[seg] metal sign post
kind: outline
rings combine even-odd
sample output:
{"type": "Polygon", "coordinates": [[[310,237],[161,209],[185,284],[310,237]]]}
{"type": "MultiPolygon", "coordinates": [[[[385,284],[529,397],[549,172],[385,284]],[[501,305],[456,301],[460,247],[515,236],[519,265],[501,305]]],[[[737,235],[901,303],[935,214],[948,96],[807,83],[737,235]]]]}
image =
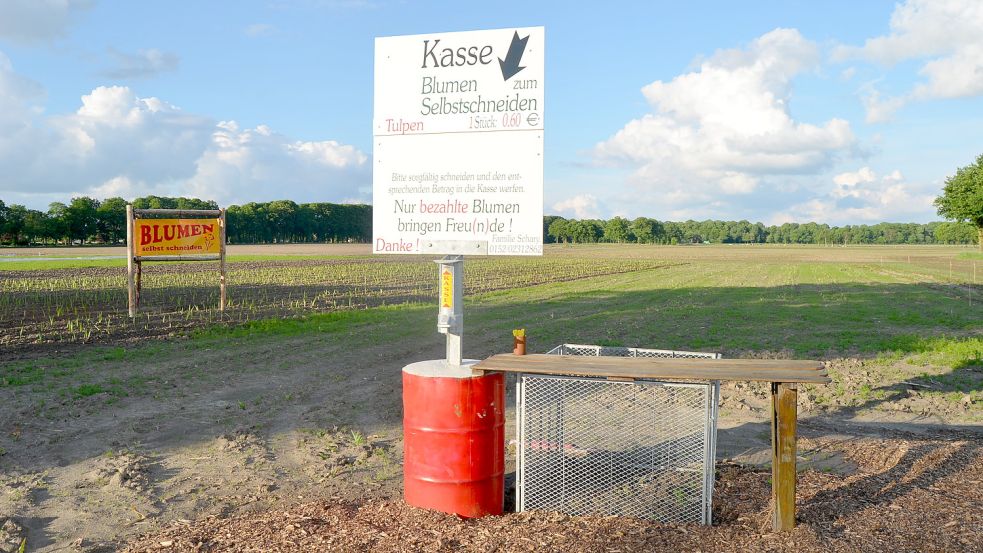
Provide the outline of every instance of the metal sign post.
{"type": "Polygon", "coordinates": [[[448,364],[454,366],[460,366],[463,358],[462,349],[463,323],[463,269],[464,259],[463,255],[449,255],[435,261],[439,266],[439,305],[437,325],[437,331],[446,335],[446,359],[448,364]]]}
{"type": "Polygon", "coordinates": [[[544,70],[545,33],[543,27],[530,27],[376,38],[373,132],[373,254],[427,255],[437,263],[439,296],[437,331],[446,336],[446,358],[416,362],[403,367],[404,491],[407,504],[472,517],[501,514],[504,503],[504,374],[477,374],[471,369],[478,361],[463,358],[463,321],[464,255],[542,255],[543,200],[544,70]]]}

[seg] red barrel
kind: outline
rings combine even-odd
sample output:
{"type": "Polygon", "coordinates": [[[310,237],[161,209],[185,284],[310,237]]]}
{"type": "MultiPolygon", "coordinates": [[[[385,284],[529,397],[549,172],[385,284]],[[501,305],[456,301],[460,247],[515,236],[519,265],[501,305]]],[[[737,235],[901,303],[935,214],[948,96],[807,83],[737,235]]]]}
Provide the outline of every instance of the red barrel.
{"type": "Polygon", "coordinates": [[[445,361],[426,361],[406,366],[403,371],[404,439],[404,499],[411,505],[469,517],[501,514],[503,510],[504,475],[504,373],[488,373],[482,376],[471,376],[470,363],[466,362],[464,367],[449,367],[445,361]]]}

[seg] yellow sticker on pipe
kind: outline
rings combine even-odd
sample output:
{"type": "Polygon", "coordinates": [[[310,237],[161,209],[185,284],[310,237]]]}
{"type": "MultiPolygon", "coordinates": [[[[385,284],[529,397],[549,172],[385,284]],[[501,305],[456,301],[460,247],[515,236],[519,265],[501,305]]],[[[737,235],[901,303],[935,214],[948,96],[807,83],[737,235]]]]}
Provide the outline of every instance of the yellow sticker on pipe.
{"type": "Polygon", "coordinates": [[[444,268],[441,273],[441,290],[440,294],[441,298],[440,302],[441,308],[453,309],[453,301],[454,282],[453,271],[448,268],[444,268]]]}

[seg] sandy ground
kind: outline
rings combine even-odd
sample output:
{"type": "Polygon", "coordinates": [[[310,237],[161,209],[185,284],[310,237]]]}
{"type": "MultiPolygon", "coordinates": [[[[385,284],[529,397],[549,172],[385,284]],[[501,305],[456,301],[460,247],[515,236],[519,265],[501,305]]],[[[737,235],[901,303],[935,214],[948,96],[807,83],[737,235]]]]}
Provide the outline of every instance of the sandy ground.
{"type": "MultiPolygon", "coordinates": [[[[28,551],[116,551],[126,539],[213,516],[222,518],[279,509],[315,500],[334,503],[399,500],[401,489],[401,368],[408,363],[444,355],[440,335],[423,343],[378,343],[357,351],[334,338],[304,337],[278,341],[256,340],[231,348],[197,351],[194,356],[169,356],[150,361],[142,369],[156,390],[152,397],[125,398],[108,405],[104,393],[82,398],[48,398],[40,407],[36,397],[0,388],[0,449],[0,551],[14,551],[25,538],[28,551]]],[[[803,404],[799,466],[848,478],[859,470],[857,461],[845,455],[856,441],[893,432],[944,440],[969,440],[978,445],[982,435],[980,426],[935,426],[946,420],[903,411],[878,421],[858,421],[849,411],[818,412],[803,404]]],[[[765,390],[724,386],[717,460],[729,463],[768,463],[770,452],[765,390]]],[[[499,345],[477,337],[469,341],[469,352],[478,357],[491,356],[499,345]]],[[[513,437],[514,412],[509,408],[507,437],[513,437]]]]}
{"type": "MultiPolygon", "coordinates": [[[[92,553],[122,550],[126,542],[147,535],[133,550],[142,551],[169,541],[179,551],[185,537],[231,532],[293,518],[342,521],[324,527],[343,533],[354,527],[377,541],[350,541],[340,550],[399,550],[400,542],[378,535],[376,512],[389,513],[408,528],[451,528],[447,542],[437,535],[414,550],[451,550],[458,546],[481,550],[515,550],[529,535],[510,534],[495,524],[526,524],[545,535],[561,534],[564,527],[584,527],[584,541],[593,533],[626,550],[659,550],[653,543],[665,537],[633,526],[514,515],[478,527],[456,526],[454,520],[416,513],[400,505],[402,449],[400,369],[410,362],[443,357],[441,336],[416,343],[382,339],[356,350],[332,336],[253,340],[235,345],[149,359],[137,369],[151,393],[115,399],[103,393],[78,398],[45,392],[25,393],[27,387],[0,388],[0,551],[76,551],[92,553]],[[513,542],[461,541],[472,529],[513,542]]],[[[959,402],[940,407],[908,396],[889,399],[872,415],[844,405],[816,406],[804,392],[800,396],[800,467],[806,471],[799,501],[805,529],[794,538],[806,545],[799,550],[877,550],[878,542],[850,541],[851,532],[872,536],[868,520],[879,517],[904,530],[882,550],[919,549],[918,534],[936,527],[942,533],[924,550],[981,550],[978,534],[966,534],[965,526],[983,527],[981,498],[966,491],[983,488],[980,456],[983,427],[964,422],[959,402]],[[920,464],[944,461],[952,447],[962,451],[957,473],[938,470],[926,478],[920,464]],[[923,506],[941,519],[903,518],[923,506]]],[[[717,524],[704,541],[678,537],[687,549],[743,550],[713,546],[727,543],[767,550],[794,549],[784,537],[754,541],[767,533],[767,473],[753,470],[771,460],[766,390],[760,386],[725,385],[723,389],[717,456],[721,468],[745,467],[720,479],[717,524]]],[[[367,245],[230,246],[230,254],[368,255],[367,245]]],[[[123,248],[31,249],[37,256],[124,255],[123,248]]],[[[502,344],[475,335],[467,340],[468,354],[480,358],[502,351],[502,344]]],[[[567,542],[554,538],[539,540],[540,550],[584,550],[591,541],[567,542]]],[[[514,436],[514,411],[507,411],[507,440],[514,436]]],[[[861,360],[831,360],[849,369],[861,360]]]]}

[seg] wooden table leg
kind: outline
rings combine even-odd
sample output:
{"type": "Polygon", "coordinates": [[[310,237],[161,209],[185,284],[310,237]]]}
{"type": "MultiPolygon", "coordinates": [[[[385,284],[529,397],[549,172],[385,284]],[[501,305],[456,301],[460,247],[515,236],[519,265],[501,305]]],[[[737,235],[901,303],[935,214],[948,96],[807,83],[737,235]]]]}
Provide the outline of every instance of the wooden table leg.
{"type": "Polygon", "coordinates": [[[796,466],[797,386],[793,383],[773,383],[771,384],[772,402],[772,476],[773,530],[778,531],[791,531],[795,525],[796,466]]]}

